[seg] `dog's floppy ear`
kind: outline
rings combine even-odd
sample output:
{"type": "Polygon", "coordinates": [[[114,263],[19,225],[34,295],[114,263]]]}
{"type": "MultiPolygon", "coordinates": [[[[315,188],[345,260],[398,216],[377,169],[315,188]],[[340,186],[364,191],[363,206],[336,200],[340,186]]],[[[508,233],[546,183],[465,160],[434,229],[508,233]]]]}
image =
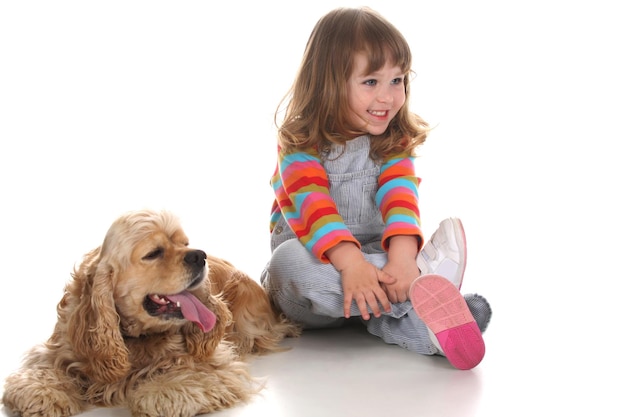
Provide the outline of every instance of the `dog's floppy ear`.
{"type": "Polygon", "coordinates": [[[73,272],[74,283],[80,285],[80,298],[77,305],[69,315],[67,331],[73,350],[86,364],[85,373],[94,380],[107,383],[113,382],[124,376],[130,369],[129,353],[122,336],[119,323],[120,318],[115,309],[112,280],[115,272],[111,266],[99,259],[99,251],[95,250],[88,254],[80,267],[73,272]]]}

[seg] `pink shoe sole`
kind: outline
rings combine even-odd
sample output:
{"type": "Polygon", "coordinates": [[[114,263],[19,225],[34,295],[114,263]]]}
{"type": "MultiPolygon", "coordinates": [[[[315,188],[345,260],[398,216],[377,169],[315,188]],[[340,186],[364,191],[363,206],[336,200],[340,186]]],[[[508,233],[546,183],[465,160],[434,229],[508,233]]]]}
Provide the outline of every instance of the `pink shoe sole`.
{"type": "Polygon", "coordinates": [[[414,281],[410,289],[410,297],[414,310],[426,325],[435,335],[448,361],[455,367],[462,370],[470,369],[478,365],[484,357],[485,347],[482,335],[463,297],[455,286],[443,276],[432,274],[428,274],[420,277],[414,281]]]}

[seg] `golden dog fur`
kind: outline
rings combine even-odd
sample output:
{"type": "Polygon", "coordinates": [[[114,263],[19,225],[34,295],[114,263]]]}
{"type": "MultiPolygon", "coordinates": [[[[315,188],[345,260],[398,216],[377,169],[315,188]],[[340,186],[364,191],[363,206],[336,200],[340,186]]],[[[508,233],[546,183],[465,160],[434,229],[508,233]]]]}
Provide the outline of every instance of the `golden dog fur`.
{"type": "Polygon", "coordinates": [[[89,252],[74,271],[57,308],[58,321],[47,343],[35,347],[27,353],[21,368],[7,378],[2,401],[8,411],[17,415],[58,417],[75,415],[93,407],[127,407],[133,416],[194,416],[230,407],[248,399],[263,387],[249,373],[245,360],[246,355],[281,351],[280,341],[287,336],[297,336],[300,330],[275,311],[262,287],[230,263],[188,247],[188,239],[175,216],[166,211],[156,212],[146,210],[127,213],[113,223],[101,246],[89,252]],[[173,300],[190,298],[198,299],[210,312],[199,306],[197,316],[190,321],[173,300]]]}

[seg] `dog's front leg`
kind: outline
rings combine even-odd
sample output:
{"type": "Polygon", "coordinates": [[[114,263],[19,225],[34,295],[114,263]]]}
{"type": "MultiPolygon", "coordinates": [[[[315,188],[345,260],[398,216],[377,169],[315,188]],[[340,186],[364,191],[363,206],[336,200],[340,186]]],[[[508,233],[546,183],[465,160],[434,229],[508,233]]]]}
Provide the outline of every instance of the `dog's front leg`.
{"type": "Polygon", "coordinates": [[[204,414],[231,407],[249,399],[251,395],[258,392],[260,388],[251,378],[248,373],[247,366],[242,362],[231,361],[221,364],[217,367],[211,364],[199,363],[192,367],[186,366],[169,368],[167,372],[140,383],[134,391],[129,395],[128,406],[133,417],[192,417],[200,414],[204,414]]]}
{"type": "Polygon", "coordinates": [[[66,417],[78,414],[84,411],[90,406],[81,400],[79,389],[74,380],[56,370],[47,368],[31,369],[25,368],[9,376],[6,380],[2,401],[7,410],[16,415],[24,417],[46,416],[51,417],[66,417]]]}

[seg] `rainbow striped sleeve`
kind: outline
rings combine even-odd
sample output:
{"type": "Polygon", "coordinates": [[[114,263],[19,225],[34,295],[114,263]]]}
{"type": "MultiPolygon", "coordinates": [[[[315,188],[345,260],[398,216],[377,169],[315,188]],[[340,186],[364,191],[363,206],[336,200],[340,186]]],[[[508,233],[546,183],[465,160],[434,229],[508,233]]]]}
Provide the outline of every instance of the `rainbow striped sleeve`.
{"type": "Polygon", "coordinates": [[[312,150],[284,154],[279,152],[278,163],[271,181],[276,197],[272,210],[270,225],[271,230],[282,214],[292,230],[306,248],[322,262],[329,263],[329,259],[325,255],[326,251],[342,241],[352,241],[360,247],[359,243],[349,231],[340,215],[334,202],[330,196],[328,178],[317,152],[312,150]]]}
{"type": "Polygon", "coordinates": [[[421,180],[415,175],[414,164],[414,157],[407,154],[401,154],[390,157],[383,163],[378,181],[379,188],[376,194],[376,202],[381,212],[386,226],[382,239],[382,247],[388,251],[388,239],[396,235],[414,235],[419,237],[420,249],[424,241],[422,231],[418,203],[418,187],[421,180]]]}

